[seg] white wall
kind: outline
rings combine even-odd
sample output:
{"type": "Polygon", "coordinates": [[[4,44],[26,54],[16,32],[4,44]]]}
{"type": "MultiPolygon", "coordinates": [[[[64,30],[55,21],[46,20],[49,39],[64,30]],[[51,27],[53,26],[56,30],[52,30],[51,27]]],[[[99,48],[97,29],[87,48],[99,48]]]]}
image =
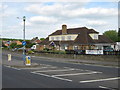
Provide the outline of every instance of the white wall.
{"type": "Polygon", "coordinates": [[[57,35],[49,36],[49,41],[64,41],[75,40],[77,38],[78,34],[71,34],[67,35],[57,35]],[[64,38],[64,39],[63,40],[63,38],[64,38]]]}

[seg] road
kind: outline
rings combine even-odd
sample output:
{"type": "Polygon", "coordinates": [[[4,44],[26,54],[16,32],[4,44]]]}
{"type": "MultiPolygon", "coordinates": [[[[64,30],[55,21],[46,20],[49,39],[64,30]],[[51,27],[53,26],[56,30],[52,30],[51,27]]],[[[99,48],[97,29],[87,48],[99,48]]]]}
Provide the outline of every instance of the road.
{"type": "MultiPolygon", "coordinates": [[[[2,87],[5,88],[99,88],[115,90],[118,88],[118,82],[120,78],[119,74],[118,73],[119,68],[113,67],[107,67],[94,65],[80,64],[76,64],[65,62],[56,62],[51,60],[47,58],[44,58],[32,56],[32,63],[37,63],[40,65],[36,67],[26,68],[20,68],[12,67],[3,64],[2,71],[2,87]]],[[[18,62],[22,60],[22,54],[12,53],[12,60],[17,61],[19,61],[18,62]]],[[[7,60],[7,54],[10,52],[3,52],[2,54],[2,58],[3,62],[7,60]]]]}

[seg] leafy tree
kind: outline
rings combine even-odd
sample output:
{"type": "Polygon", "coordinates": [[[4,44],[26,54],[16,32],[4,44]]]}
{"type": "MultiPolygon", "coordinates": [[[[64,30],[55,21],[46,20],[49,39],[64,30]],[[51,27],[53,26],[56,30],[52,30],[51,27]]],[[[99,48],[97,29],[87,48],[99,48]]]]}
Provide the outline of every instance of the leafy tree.
{"type": "Polygon", "coordinates": [[[115,30],[108,30],[110,31],[106,31],[102,34],[106,36],[115,42],[119,41],[118,40],[118,32],[115,30]]]}
{"type": "Polygon", "coordinates": [[[118,36],[118,40],[120,43],[120,29],[119,27],[118,36]]]}
{"type": "Polygon", "coordinates": [[[30,44],[26,44],[26,48],[30,48],[34,45],[36,44],[34,43],[28,43],[30,44]]]}
{"type": "Polygon", "coordinates": [[[11,45],[10,43],[10,48],[15,48],[17,45],[17,43],[12,43],[11,45]]]}
{"type": "Polygon", "coordinates": [[[41,41],[45,40],[45,38],[40,38],[41,41]]]}
{"type": "Polygon", "coordinates": [[[19,48],[23,47],[23,45],[16,45],[15,48],[19,48]]]}

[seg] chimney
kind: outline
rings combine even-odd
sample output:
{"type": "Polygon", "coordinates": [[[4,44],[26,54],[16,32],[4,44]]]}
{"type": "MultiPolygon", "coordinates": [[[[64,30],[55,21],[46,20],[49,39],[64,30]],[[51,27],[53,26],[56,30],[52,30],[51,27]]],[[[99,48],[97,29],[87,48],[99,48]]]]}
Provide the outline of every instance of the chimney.
{"type": "Polygon", "coordinates": [[[62,25],[62,34],[67,34],[67,25],[63,24],[65,25],[62,25]]]}

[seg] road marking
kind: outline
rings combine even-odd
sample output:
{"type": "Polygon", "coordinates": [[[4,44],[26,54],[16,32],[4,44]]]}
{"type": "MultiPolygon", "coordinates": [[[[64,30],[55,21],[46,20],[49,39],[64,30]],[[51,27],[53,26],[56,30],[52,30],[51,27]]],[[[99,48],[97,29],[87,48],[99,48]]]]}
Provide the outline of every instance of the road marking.
{"type": "Polygon", "coordinates": [[[76,69],[62,69],[60,70],[52,70],[40,71],[33,71],[36,72],[53,72],[66,71],[71,71],[76,69]]]}
{"type": "Polygon", "coordinates": [[[67,81],[72,82],[72,80],[63,78],[52,76],[54,78],[67,81]]]}
{"type": "Polygon", "coordinates": [[[111,90],[115,90],[117,89],[108,88],[110,87],[99,86],[99,88],[107,89],[111,90]]]}
{"type": "Polygon", "coordinates": [[[58,68],[56,67],[42,67],[40,68],[20,68],[23,69],[39,69],[50,68],[58,68]]]}
{"type": "Polygon", "coordinates": [[[85,73],[78,73],[70,74],[66,74],[56,75],[52,75],[55,76],[70,76],[79,75],[92,74],[101,73],[103,72],[89,72],[85,73]]]}
{"type": "Polygon", "coordinates": [[[92,80],[80,81],[80,83],[86,83],[95,82],[104,81],[113,80],[120,79],[120,77],[114,77],[116,78],[112,78],[100,79],[92,80]]]}
{"type": "Polygon", "coordinates": [[[21,69],[9,66],[4,65],[5,67],[10,68],[17,70],[21,70],[21,69]]]}
{"type": "Polygon", "coordinates": [[[44,76],[57,79],[67,81],[72,82],[72,80],[68,79],[61,78],[53,76],[52,76],[45,74],[33,72],[30,73],[40,75],[44,76]]]}
{"type": "Polygon", "coordinates": [[[18,70],[22,70],[14,67],[10,67],[13,69],[18,70]]]}
{"type": "Polygon", "coordinates": [[[40,75],[48,77],[50,77],[52,76],[40,73],[32,72],[31,73],[40,75]]]}
{"type": "Polygon", "coordinates": [[[10,68],[10,66],[3,65],[6,67],[10,68]]]}

